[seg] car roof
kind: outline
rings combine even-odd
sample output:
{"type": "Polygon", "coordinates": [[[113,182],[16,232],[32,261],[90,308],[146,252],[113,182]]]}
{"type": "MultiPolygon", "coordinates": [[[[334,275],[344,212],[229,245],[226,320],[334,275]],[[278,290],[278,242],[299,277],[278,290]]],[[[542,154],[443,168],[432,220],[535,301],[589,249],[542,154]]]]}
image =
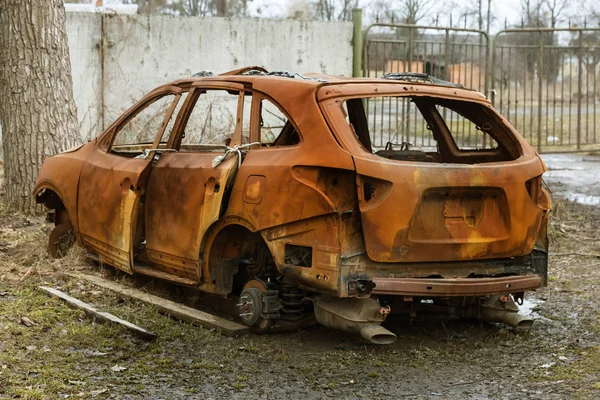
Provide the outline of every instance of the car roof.
{"type": "Polygon", "coordinates": [[[285,71],[274,71],[270,72],[261,67],[248,66],[216,75],[209,71],[202,71],[189,78],[181,79],[171,84],[187,86],[209,81],[244,83],[254,86],[259,83],[263,87],[268,87],[272,85],[280,86],[286,82],[291,86],[297,87],[302,86],[306,89],[316,90],[320,87],[335,85],[354,85],[358,84],[373,85],[405,85],[418,86],[426,92],[427,87],[434,88],[437,94],[445,90],[452,90],[454,97],[462,97],[481,101],[485,96],[478,91],[422,73],[389,73],[380,78],[368,77],[348,77],[318,73],[308,73],[303,75],[285,71]]]}

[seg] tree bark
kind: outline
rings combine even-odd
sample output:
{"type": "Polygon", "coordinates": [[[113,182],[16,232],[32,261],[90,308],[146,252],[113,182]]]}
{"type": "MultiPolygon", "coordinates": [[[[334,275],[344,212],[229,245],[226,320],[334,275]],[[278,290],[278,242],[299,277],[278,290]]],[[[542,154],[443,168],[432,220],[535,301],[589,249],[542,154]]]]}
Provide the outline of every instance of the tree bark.
{"type": "Polygon", "coordinates": [[[36,208],[31,192],[39,170],[45,158],[73,146],[80,141],[72,85],[71,70],[66,32],[66,15],[62,0],[0,0],[0,121],[3,139],[6,199],[13,208],[29,213],[35,212],[36,208]]]}
{"type": "Polygon", "coordinates": [[[226,17],[228,14],[228,1],[226,0],[216,0],[216,13],[217,17],[226,17]]]}

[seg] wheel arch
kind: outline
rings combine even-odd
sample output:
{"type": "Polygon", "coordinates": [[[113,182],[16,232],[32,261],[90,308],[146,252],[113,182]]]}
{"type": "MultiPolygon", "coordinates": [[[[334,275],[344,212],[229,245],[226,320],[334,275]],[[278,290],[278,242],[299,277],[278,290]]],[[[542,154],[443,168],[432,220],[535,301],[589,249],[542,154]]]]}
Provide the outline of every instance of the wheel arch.
{"type": "Polygon", "coordinates": [[[56,186],[49,182],[41,182],[35,186],[33,193],[37,204],[41,204],[49,210],[54,210],[54,217],[50,218],[49,214],[49,221],[57,225],[65,220],[65,218],[69,219],[73,223],[74,210],[70,210],[67,206],[63,196],[60,190],[56,186]]]}
{"type": "Polygon", "coordinates": [[[203,238],[201,249],[201,263],[202,275],[204,282],[203,286],[206,291],[225,295],[232,292],[234,283],[234,277],[239,271],[239,264],[242,259],[253,256],[255,251],[263,244],[268,250],[268,256],[272,257],[271,249],[261,233],[245,219],[232,216],[228,216],[212,224],[203,238]]]}

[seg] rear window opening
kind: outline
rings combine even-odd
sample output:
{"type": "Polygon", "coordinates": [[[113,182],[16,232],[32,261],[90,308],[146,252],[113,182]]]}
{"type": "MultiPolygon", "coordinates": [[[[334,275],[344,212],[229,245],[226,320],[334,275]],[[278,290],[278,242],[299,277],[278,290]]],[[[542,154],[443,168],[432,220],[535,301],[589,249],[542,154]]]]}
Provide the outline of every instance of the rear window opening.
{"type": "Polygon", "coordinates": [[[478,163],[508,161],[518,158],[521,154],[520,148],[512,133],[493,110],[479,103],[430,97],[417,97],[390,96],[349,99],[343,103],[347,121],[359,141],[365,150],[384,158],[401,161],[474,164],[478,163]]]}

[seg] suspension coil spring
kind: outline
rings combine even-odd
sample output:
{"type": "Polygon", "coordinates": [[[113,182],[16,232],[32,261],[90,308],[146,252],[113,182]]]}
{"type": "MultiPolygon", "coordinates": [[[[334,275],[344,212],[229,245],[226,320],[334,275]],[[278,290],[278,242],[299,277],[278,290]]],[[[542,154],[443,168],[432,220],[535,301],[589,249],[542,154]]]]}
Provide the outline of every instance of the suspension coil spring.
{"type": "Polygon", "coordinates": [[[281,294],[281,304],[284,306],[282,311],[286,319],[292,321],[298,320],[303,317],[304,309],[302,302],[304,297],[304,293],[295,286],[287,284],[283,284],[283,290],[281,294]]]}

